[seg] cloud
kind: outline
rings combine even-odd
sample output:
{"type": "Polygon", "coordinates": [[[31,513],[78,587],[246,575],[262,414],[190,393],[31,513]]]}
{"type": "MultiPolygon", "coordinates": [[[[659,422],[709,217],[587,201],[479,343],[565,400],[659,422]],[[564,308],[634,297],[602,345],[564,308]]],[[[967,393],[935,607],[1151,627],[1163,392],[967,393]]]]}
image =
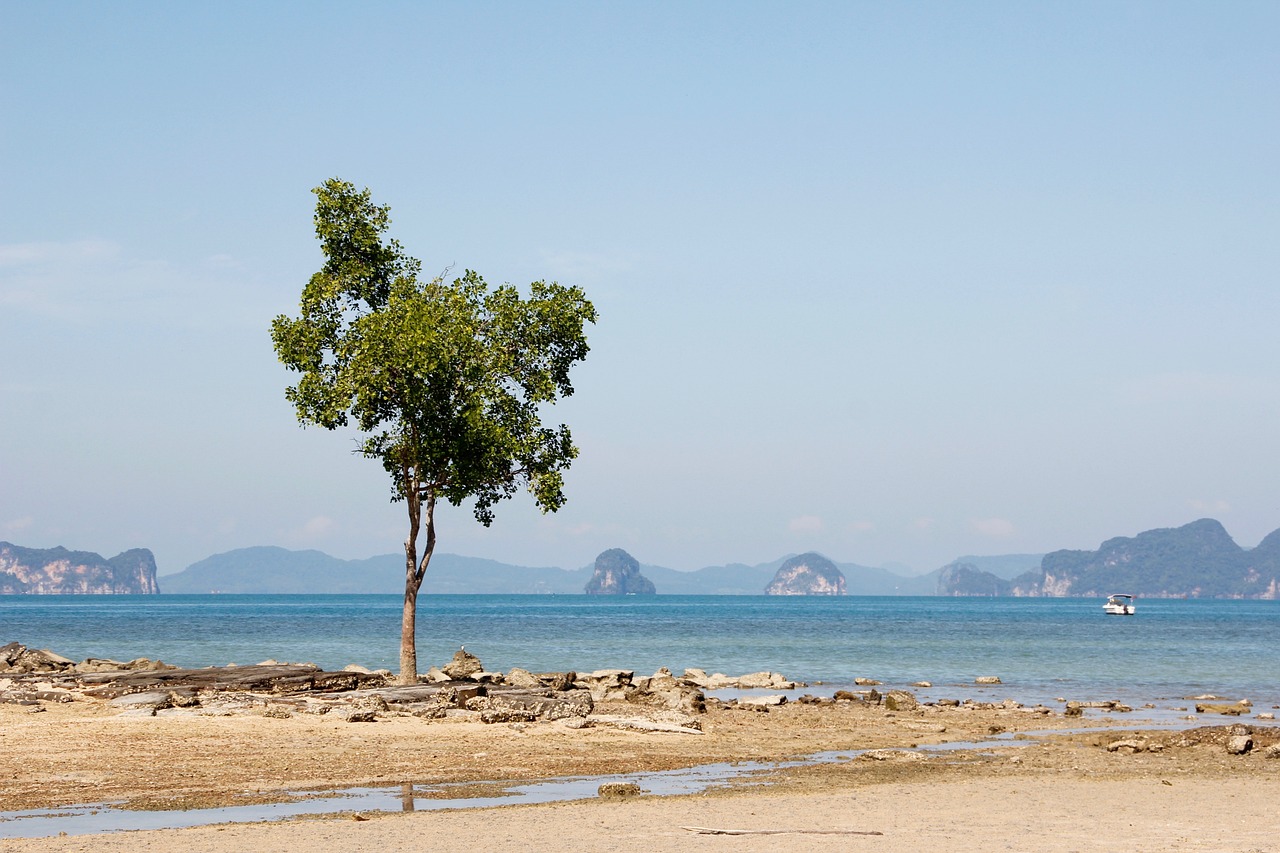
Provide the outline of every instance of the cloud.
{"type": "Polygon", "coordinates": [[[933,528],[935,524],[935,519],[928,517],[918,517],[913,522],[913,527],[917,530],[924,531],[933,528]]]}
{"type": "Polygon", "coordinates": [[[99,239],[87,239],[78,241],[56,242],[52,241],[10,244],[0,244],[0,269],[7,269],[34,266],[67,266],[88,263],[99,263],[117,258],[120,253],[119,245],[111,241],[99,239]]]}
{"type": "Polygon", "coordinates": [[[856,533],[863,533],[875,531],[875,523],[867,520],[859,520],[853,522],[848,525],[848,531],[856,533]]]}
{"type": "Polygon", "coordinates": [[[985,519],[974,519],[971,523],[974,529],[981,535],[998,538],[1008,538],[1015,534],[1015,528],[1012,522],[1006,519],[998,518],[987,518],[985,519]]]}
{"type": "Polygon", "coordinates": [[[27,530],[33,526],[34,522],[34,518],[29,515],[5,522],[1,528],[7,533],[15,533],[27,530]]]}
{"type": "Polygon", "coordinates": [[[824,522],[820,517],[814,516],[801,516],[791,520],[788,524],[788,530],[793,533],[813,533],[822,531],[824,528],[824,522]]]}
{"type": "Polygon", "coordinates": [[[599,253],[541,250],[542,263],[551,273],[550,277],[555,279],[586,278],[595,278],[627,271],[631,266],[630,262],[620,257],[599,253]]]}
{"type": "Polygon", "coordinates": [[[324,536],[331,532],[335,525],[334,521],[331,517],[321,515],[312,518],[305,522],[300,531],[301,536],[305,538],[319,538],[324,536]]]}
{"type": "Polygon", "coordinates": [[[1214,514],[1223,514],[1231,512],[1232,506],[1226,501],[1221,499],[1213,500],[1190,499],[1188,502],[1189,507],[1195,511],[1214,514]]]}
{"type": "Polygon", "coordinates": [[[123,325],[156,324],[207,328],[260,322],[266,310],[265,294],[241,268],[235,257],[217,254],[197,261],[172,263],[159,257],[140,257],[124,246],[102,238],[74,241],[0,244],[0,311],[19,316],[26,315],[79,326],[117,328],[123,325]]]}

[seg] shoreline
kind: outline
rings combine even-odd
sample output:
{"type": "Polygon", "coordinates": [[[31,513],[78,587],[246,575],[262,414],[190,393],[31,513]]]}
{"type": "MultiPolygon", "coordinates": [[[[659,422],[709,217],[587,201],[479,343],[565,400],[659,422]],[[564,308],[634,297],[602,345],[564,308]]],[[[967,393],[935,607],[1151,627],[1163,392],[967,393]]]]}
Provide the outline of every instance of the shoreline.
{"type": "MultiPolygon", "coordinates": [[[[307,712],[316,697],[294,697],[286,707],[279,696],[245,693],[243,712],[224,716],[202,715],[198,707],[133,714],[103,697],[0,706],[0,800],[12,810],[117,801],[142,812],[280,802],[362,786],[408,786],[424,805],[451,792],[495,796],[504,785],[567,777],[592,779],[747,761],[770,765],[757,776],[739,778],[694,794],[671,796],[649,793],[620,802],[595,797],[542,805],[505,805],[430,812],[430,826],[496,824],[569,838],[594,822],[631,813],[662,831],[635,837],[635,849],[697,849],[714,842],[664,822],[688,813],[687,825],[784,829],[786,833],[740,836],[741,849],[775,849],[801,841],[808,850],[851,841],[850,837],[796,834],[828,824],[836,805],[885,800],[863,828],[889,832],[902,823],[890,807],[889,790],[928,791],[930,801],[975,797],[984,786],[1009,784],[1052,800],[1064,783],[1076,790],[1081,809],[1100,804],[1098,783],[1158,787],[1167,799],[1180,797],[1187,783],[1218,785],[1233,811],[1252,802],[1280,794],[1280,727],[1265,718],[1271,708],[1239,708],[1240,717],[1206,713],[1161,724],[1142,715],[1094,710],[1068,717],[1061,708],[1028,707],[1012,702],[915,702],[887,694],[755,704],[708,699],[705,711],[678,710],[646,693],[598,700],[587,714],[570,718],[481,722],[481,712],[462,710],[428,718],[393,703],[360,724],[341,714],[307,712]],[[1227,741],[1247,731],[1252,749],[1231,755],[1227,741]],[[821,753],[828,759],[799,767],[791,762],[821,753]],[[1010,740],[988,747],[994,734],[1010,740]]],[[[5,838],[21,821],[0,821],[0,851],[118,849],[143,837],[155,839],[156,849],[232,850],[249,840],[259,850],[284,849],[324,831],[346,847],[407,848],[427,816],[370,812],[367,821],[337,814],[281,822],[32,839],[5,838]]],[[[954,819],[984,825],[1017,818],[993,800],[976,813],[954,819]]],[[[934,803],[915,816],[926,839],[939,805],[934,803]]],[[[1048,844],[1017,849],[1064,849],[1048,844]]]]}

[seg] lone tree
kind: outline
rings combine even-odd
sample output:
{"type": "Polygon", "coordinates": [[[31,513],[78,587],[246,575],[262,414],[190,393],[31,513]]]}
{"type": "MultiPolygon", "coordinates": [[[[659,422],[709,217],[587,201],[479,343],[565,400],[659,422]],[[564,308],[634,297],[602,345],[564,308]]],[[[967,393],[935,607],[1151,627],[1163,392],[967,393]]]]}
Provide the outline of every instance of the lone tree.
{"type": "Polygon", "coordinates": [[[392,500],[407,504],[409,527],[404,545],[406,576],[400,651],[400,681],[417,682],[416,600],[436,544],[435,511],[439,499],[457,505],[472,499],[476,519],[487,527],[494,520],[493,505],[526,487],[544,513],[556,511],[564,504],[563,473],[578,454],[567,426],[544,427],[541,416],[548,405],[573,393],[568,371],[589,353],[583,326],[596,320],[596,311],[581,289],[538,280],[523,294],[510,284],[492,288],[472,270],[453,280],[420,278],[421,263],[405,254],[398,241],[386,238],[390,208],[373,204],[369,190],[333,178],[314,190],[318,198],[314,222],[326,261],[301,292],[300,317],[277,316],[270,331],[279,360],[302,376],[286,392],[301,424],[335,429],[353,422],[359,431],[358,453],[380,461],[392,479],[392,500]],[[418,539],[425,531],[425,545],[419,558],[418,539]]]}

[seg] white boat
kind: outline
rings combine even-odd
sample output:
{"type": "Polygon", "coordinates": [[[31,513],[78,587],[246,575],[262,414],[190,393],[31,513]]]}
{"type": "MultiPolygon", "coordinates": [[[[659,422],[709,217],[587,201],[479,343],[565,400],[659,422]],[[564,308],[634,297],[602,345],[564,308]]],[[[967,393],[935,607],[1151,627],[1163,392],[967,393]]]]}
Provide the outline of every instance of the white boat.
{"type": "Polygon", "coordinates": [[[1104,605],[1104,613],[1112,615],[1132,615],[1135,613],[1134,596],[1127,594],[1111,594],[1104,605]]]}

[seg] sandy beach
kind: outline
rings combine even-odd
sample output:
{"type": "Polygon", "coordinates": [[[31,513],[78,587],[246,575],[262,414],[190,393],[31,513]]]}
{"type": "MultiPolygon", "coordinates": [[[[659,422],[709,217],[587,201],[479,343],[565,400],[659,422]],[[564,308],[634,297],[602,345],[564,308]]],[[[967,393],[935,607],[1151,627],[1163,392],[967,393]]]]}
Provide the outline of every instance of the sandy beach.
{"type": "MultiPolygon", "coordinates": [[[[1280,730],[1264,718],[1203,715],[1178,730],[1134,731],[1142,712],[1066,718],[1059,709],[924,706],[903,712],[863,703],[789,704],[763,711],[716,705],[700,716],[701,734],[547,722],[496,724],[390,715],[359,725],[319,715],[131,717],[104,703],[80,701],[43,707],[0,706],[0,799],[9,811],[111,801],[136,810],[203,808],[276,801],[355,786],[464,783],[478,795],[497,791],[490,783],[658,770],[746,760],[777,762],[825,752],[849,752],[823,763],[780,769],[687,796],[591,797],[573,802],[415,813],[349,812],[277,822],[0,841],[0,851],[153,850],[445,850],[476,846],[495,851],[561,848],[592,850],[835,850],[864,849],[1065,851],[1125,848],[1136,850],[1241,851],[1280,850],[1274,805],[1280,795],[1280,759],[1274,758],[1280,730]],[[913,753],[912,746],[987,741],[996,733],[1007,739],[996,746],[913,753]],[[1246,731],[1253,747],[1245,754],[1229,754],[1227,740],[1246,731]],[[745,834],[702,834],[690,827],[745,834]]],[[[661,719],[664,712],[619,703],[598,705],[591,718],[661,719]]]]}

